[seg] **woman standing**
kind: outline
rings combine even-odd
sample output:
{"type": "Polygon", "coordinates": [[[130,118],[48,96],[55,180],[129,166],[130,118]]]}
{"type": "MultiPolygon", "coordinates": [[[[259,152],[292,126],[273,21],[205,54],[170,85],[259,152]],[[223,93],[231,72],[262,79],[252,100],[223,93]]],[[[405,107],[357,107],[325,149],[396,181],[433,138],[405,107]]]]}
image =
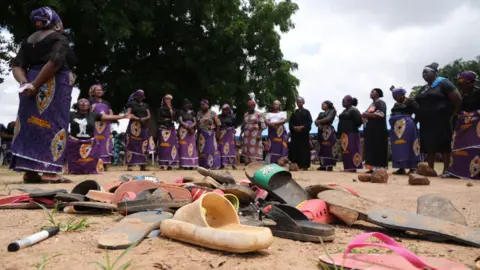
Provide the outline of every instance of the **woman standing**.
{"type": "Polygon", "coordinates": [[[219,150],[221,154],[221,168],[224,168],[226,166],[232,166],[233,169],[236,169],[236,147],[235,143],[236,123],[236,119],[234,115],[232,110],[228,104],[224,104],[222,107],[222,112],[219,117],[220,122],[221,124],[219,136],[219,150]]]}
{"type": "Polygon", "coordinates": [[[271,112],[267,114],[266,124],[268,127],[268,154],[265,160],[270,163],[276,163],[280,158],[288,156],[287,133],[284,126],[287,120],[286,112],[280,111],[281,102],[277,100],[273,102],[273,106],[271,112]]]}
{"type": "Polygon", "coordinates": [[[171,104],[173,97],[169,94],[168,94],[162,98],[161,105],[157,112],[157,123],[159,127],[157,133],[157,144],[158,152],[157,156],[159,164],[162,170],[165,166],[168,170],[172,170],[172,166],[179,166],[178,141],[176,132],[174,124],[175,114],[171,104]]]}
{"type": "Polygon", "coordinates": [[[289,127],[291,134],[291,139],[289,151],[289,158],[292,163],[297,163],[300,170],[308,170],[311,164],[311,159],[309,135],[311,128],[312,122],[312,118],[310,112],[304,108],[305,100],[301,97],[297,97],[297,106],[298,108],[290,118],[289,127]]]}
{"type": "Polygon", "coordinates": [[[392,167],[399,169],[393,174],[402,175],[406,174],[405,169],[410,169],[408,174],[414,173],[421,159],[420,152],[420,148],[416,124],[412,116],[417,110],[418,106],[414,100],[409,99],[405,97],[406,91],[402,88],[391,87],[393,97],[396,102],[391,110],[391,116],[389,121],[392,128],[390,134],[392,153],[392,167]]]}
{"type": "Polygon", "coordinates": [[[337,158],[336,147],[337,140],[336,139],[335,130],[332,124],[335,118],[337,113],[335,107],[334,109],[333,103],[327,100],[322,103],[322,109],[324,112],[319,113],[315,123],[318,128],[318,142],[320,146],[318,157],[320,161],[320,166],[317,170],[329,171],[333,171],[333,169],[336,165],[337,158]]]}
{"type": "Polygon", "coordinates": [[[91,112],[91,106],[89,100],[85,99],[79,99],[78,103],[73,107],[77,110],[74,112],[70,112],[70,135],[67,141],[66,150],[66,160],[67,162],[65,171],[71,174],[97,174],[104,171],[103,160],[101,157],[101,149],[102,145],[94,136],[97,125],[96,123],[100,121],[109,121],[123,119],[128,119],[132,116],[130,115],[121,116],[102,113],[91,112]]]}
{"type": "Polygon", "coordinates": [[[210,169],[219,169],[221,165],[220,154],[218,150],[218,146],[217,142],[216,135],[219,131],[220,125],[221,125],[217,115],[209,107],[209,102],[206,100],[202,100],[200,103],[200,110],[197,115],[198,129],[198,147],[200,154],[199,161],[199,165],[205,168],[210,169]]]}
{"type": "Polygon", "coordinates": [[[420,89],[416,97],[416,101],[419,106],[416,117],[420,124],[420,151],[427,154],[428,165],[433,169],[435,160],[436,153],[441,152],[444,166],[442,177],[448,176],[447,169],[449,168],[451,155],[452,129],[451,119],[456,115],[461,104],[461,98],[460,94],[453,84],[448,79],[438,76],[438,63],[432,63],[424,68],[423,73],[423,77],[427,84],[420,89]]]}
{"type": "Polygon", "coordinates": [[[63,34],[63,24],[60,18],[54,10],[48,7],[43,7],[33,11],[30,15],[30,19],[37,31],[31,35],[21,44],[20,51],[12,62],[12,70],[15,80],[26,89],[20,94],[20,101],[12,144],[12,160],[9,167],[16,171],[24,171],[24,182],[29,183],[52,182],[69,182],[59,176],[64,166],[64,153],[67,136],[72,87],[74,83],[73,75],[71,71],[75,61],[69,47],[69,42],[63,34]],[[43,173],[42,177],[38,173],[43,173]]]}
{"type": "Polygon", "coordinates": [[[9,163],[11,159],[11,145],[14,134],[15,121],[8,123],[6,128],[4,125],[0,124],[0,156],[1,154],[0,161],[0,166],[4,165],[4,162],[9,163]]]}
{"type": "Polygon", "coordinates": [[[339,116],[338,132],[341,139],[341,144],[343,152],[342,156],[343,160],[344,171],[349,172],[356,172],[357,169],[363,169],[362,160],[361,142],[360,138],[359,129],[363,122],[360,112],[355,108],[357,105],[357,99],[348,95],[342,100],[342,104],[345,109],[339,116]]]}
{"type": "Polygon", "coordinates": [[[241,137],[243,138],[242,151],[242,155],[244,158],[245,166],[253,162],[259,161],[263,160],[263,154],[262,131],[266,128],[264,116],[259,112],[255,110],[256,104],[254,100],[249,100],[248,103],[247,111],[244,115],[244,122],[241,129],[241,137]]]}
{"type": "Polygon", "coordinates": [[[452,161],[449,171],[450,176],[479,180],[480,178],[480,128],[480,89],[475,86],[477,79],[477,74],[471,71],[467,71],[459,74],[457,80],[462,97],[462,103],[460,109],[459,116],[453,137],[452,161]]]}
{"type": "Polygon", "coordinates": [[[192,104],[187,98],[183,102],[183,110],[179,112],[178,120],[179,124],[178,136],[179,138],[179,145],[180,167],[183,168],[190,169],[197,168],[199,163],[198,156],[197,148],[195,138],[195,134],[196,120],[194,111],[192,109],[192,104]]]}
{"type": "Polygon", "coordinates": [[[127,114],[131,114],[133,115],[130,119],[126,133],[126,158],[128,167],[127,170],[132,172],[132,166],[140,165],[140,170],[146,171],[147,159],[146,154],[148,149],[150,134],[148,130],[147,123],[151,116],[148,104],[143,102],[145,95],[143,90],[136,90],[129,98],[127,105],[127,114]]]}
{"type": "Polygon", "coordinates": [[[372,166],[372,170],[370,170],[366,173],[371,173],[378,168],[388,168],[388,131],[386,121],[386,113],[387,107],[384,101],[379,98],[383,98],[383,92],[380,88],[375,88],[370,92],[370,97],[373,101],[365,113],[361,114],[364,119],[365,125],[364,133],[365,153],[365,164],[372,166]]]}
{"type": "MultiPolygon", "coordinates": [[[[111,164],[111,160],[113,153],[113,141],[111,133],[111,123],[108,121],[96,121],[95,124],[94,134],[95,138],[99,144],[100,157],[103,162],[105,172],[108,170],[107,165],[111,164]]],[[[109,115],[114,115],[109,102],[103,99],[104,92],[102,86],[97,84],[90,87],[89,94],[91,98],[91,108],[92,112],[94,112],[109,115]]]]}

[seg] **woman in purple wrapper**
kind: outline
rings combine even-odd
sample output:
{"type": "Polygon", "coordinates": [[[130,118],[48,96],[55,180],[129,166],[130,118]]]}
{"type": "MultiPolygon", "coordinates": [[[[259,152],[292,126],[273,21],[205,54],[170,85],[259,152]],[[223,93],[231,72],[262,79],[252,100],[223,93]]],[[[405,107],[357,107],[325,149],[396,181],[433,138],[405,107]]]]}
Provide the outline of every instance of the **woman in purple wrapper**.
{"type": "Polygon", "coordinates": [[[480,180],[480,89],[474,85],[478,79],[477,73],[470,71],[465,71],[458,75],[457,80],[462,97],[462,101],[459,112],[459,115],[453,136],[452,149],[452,157],[450,167],[448,171],[449,176],[469,179],[480,180]]]}
{"type": "Polygon", "coordinates": [[[195,114],[192,108],[192,103],[188,99],[184,99],[183,104],[183,110],[178,113],[178,118],[179,126],[178,133],[179,143],[179,147],[180,167],[184,169],[188,169],[190,170],[198,167],[199,162],[198,158],[198,154],[195,135],[196,125],[196,119],[195,114]]]}
{"type": "Polygon", "coordinates": [[[174,96],[168,94],[162,98],[161,105],[157,112],[157,123],[158,127],[157,134],[157,158],[161,169],[167,168],[167,170],[171,170],[174,165],[175,167],[179,165],[178,142],[177,134],[175,128],[174,124],[175,118],[175,112],[171,103],[174,96]]]}
{"type": "Polygon", "coordinates": [[[422,153],[426,153],[429,167],[434,168],[435,157],[436,153],[442,153],[442,159],[444,164],[443,173],[439,176],[448,177],[447,171],[450,166],[451,157],[452,127],[452,118],[456,115],[461,104],[461,97],[459,92],[453,84],[448,79],[438,76],[439,71],[437,63],[432,63],[424,68],[422,75],[427,84],[421,88],[415,98],[419,106],[415,117],[420,124],[420,149],[422,153]]]}
{"type": "Polygon", "coordinates": [[[26,172],[23,177],[25,183],[66,182],[70,181],[59,176],[64,166],[64,155],[68,129],[72,87],[74,83],[74,77],[71,69],[75,63],[75,58],[69,47],[69,40],[63,35],[63,24],[57,13],[49,7],[42,7],[31,12],[30,19],[37,31],[24,40],[17,55],[11,63],[13,75],[17,82],[24,87],[24,91],[19,95],[20,101],[12,144],[12,159],[10,165],[11,170],[26,172]],[[38,173],[43,173],[41,177],[38,173]]]}
{"type": "Polygon", "coordinates": [[[318,157],[320,161],[320,166],[317,170],[329,171],[333,171],[333,169],[336,165],[337,159],[336,145],[337,141],[334,127],[332,125],[337,113],[335,107],[334,109],[333,103],[327,100],[322,103],[322,108],[323,112],[319,113],[315,123],[318,128],[318,142],[320,146],[318,157]]]}
{"type": "Polygon", "coordinates": [[[91,106],[89,100],[83,98],[78,100],[78,103],[73,107],[77,110],[74,112],[70,112],[70,134],[67,140],[65,153],[66,161],[65,172],[71,174],[97,174],[103,172],[104,168],[100,149],[101,145],[94,135],[95,135],[96,122],[101,121],[111,121],[123,119],[130,119],[131,115],[128,114],[124,116],[93,112],[91,110],[91,106]]]}
{"type": "Polygon", "coordinates": [[[219,169],[221,166],[220,153],[219,153],[216,135],[219,131],[221,124],[216,113],[210,109],[208,100],[202,100],[200,103],[201,110],[197,114],[198,138],[199,160],[199,165],[205,168],[210,169],[219,169]]]}
{"type": "Polygon", "coordinates": [[[222,113],[218,116],[221,124],[220,129],[218,136],[219,149],[221,157],[221,168],[224,168],[226,166],[232,166],[233,169],[236,169],[236,147],[235,143],[236,123],[236,119],[234,114],[232,110],[228,104],[224,104],[222,107],[222,113]]]}
{"type": "Polygon", "coordinates": [[[343,153],[343,159],[344,171],[349,172],[356,172],[357,169],[363,168],[362,157],[361,153],[362,153],[360,138],[359,129],[363,122],[360,112],[355,108],[357,104],[357,99],[348,95],[343,98],[342,104],[345,109],[339,116],[338,133],[340,136],[343,153]]]}
{"type": "Polygon", "coordinates": [[[287,122],[286,113],[280,111],[281,104],[279,100],[274,100],[271,112],[266,115],[265,123],[268,127],[268,139],[267,143],[268,147],[268,153],[266,157],[266,161],[270,163],[276,163],[281,158],[288,156],[287,133],[284,124],[287,122]]]}
{"type": "MultiPolygon", "coordinates": [[[[95,138],[99,144],[100,157],[103,162],[105,172],[108,170],[108,164],[111,164],[111,159],[113,155],[113,141],[111,133],[111,123],[108,121],[96,121],[95,124],[94,134],[95,138]]],[[[91,112],[102,113],[108,115],[114,115],[109,102],[103,99],[104,91],[101,85],[96,84],[90,87],[89,92],[91,107],[91,112]]]]}
{"type": "Polygon", "coordinates": [[[390,135],[392,154],[392,167],[399,169],[393,174],[402,175],[406,174],[406,169],[409,169],[409,174],[414,173],[421,159],[420,148],[416,123],[412,117],[415,113],[418,107],[414,99],[408,99],[405,95],[407,91],[402,88],[391,87],[393,97],[396,102],[391,110],[391,116],[389,120],[391,128],[390,135]]]}
{"type": "Polygon", "coordinates": [[[147,124],[151,116],[148,104],[144,103],[145,95],[143,90],[136,90],[129,98],[127,105],[127,114],[132,114],[127,128],[125,140],[126,150],[127,170],[132,171],[133,166],[139,165],[141,171],[147,171],[146,164],[147,166],[147,156],[149,144],[150,133],[148,129],[147,124]]]}

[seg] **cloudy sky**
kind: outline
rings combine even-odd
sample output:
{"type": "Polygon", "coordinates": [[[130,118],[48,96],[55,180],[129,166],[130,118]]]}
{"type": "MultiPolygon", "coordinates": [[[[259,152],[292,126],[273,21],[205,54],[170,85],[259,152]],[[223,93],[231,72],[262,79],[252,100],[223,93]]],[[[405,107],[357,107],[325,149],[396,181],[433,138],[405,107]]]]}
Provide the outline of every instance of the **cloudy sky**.
{"type": "MultiPolygon", "coordinates": [[[[395,0],[301,0],[297,2],[300,8],[293,18],[296,28],[282,37],[281,46],[286,58],[300,64],[296,75],[301,81],[299,92],[306,100],[306,105],[314,117],[319,113],[321,101],[331,100],[340,111],[342,97],[348,94],[358,98],[361,112],[370,104],[369,93],[372,88],[379,87],[386,92],[385,100],[390,108],[394,104],[388,90],[391,85],[403,86],[408,89],[415,85],[423,84],[421,73],[424,66],[434,61],[444,65],[458,58],[471,59],[480,54],[480,38],[478,31],[480,24],[480,0],[424,0],[420,1],[408,0],[399,1],[395,0]]],[[[15,86],[14,78],[9,77],[4,84],[0,85],[0,124],[15,120],[18,100],[15,95],[3,93],[3,89],[15,86]]]]}

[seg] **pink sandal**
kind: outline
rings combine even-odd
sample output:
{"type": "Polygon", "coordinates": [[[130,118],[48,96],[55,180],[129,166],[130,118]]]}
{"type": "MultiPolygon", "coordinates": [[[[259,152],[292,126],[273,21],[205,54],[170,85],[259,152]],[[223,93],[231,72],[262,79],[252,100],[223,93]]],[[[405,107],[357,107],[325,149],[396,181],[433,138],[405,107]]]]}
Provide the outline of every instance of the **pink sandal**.
{"type": "Polygon", "coordinates": [[[343,254],[326,255],[319,257],[322,262],[330,266],[334,265],[343,269],[352,269],[361,270],[365,269],[372,270],[416,270],[420,269],[441,270],[467,270],[469,268],[462,264],[457,263],[444,258],[426,257],[418,256],[386,235],[376,232],[371,233],[364,233],[359,235],[352,240],[343,254]],[[396,254],[350,254],[350,251],[355,248],[361,248],[364,247],[377,247],[389,249],[396,254]],[[369,237],[374,237],[384,243],[365,243],[369,237]]]}

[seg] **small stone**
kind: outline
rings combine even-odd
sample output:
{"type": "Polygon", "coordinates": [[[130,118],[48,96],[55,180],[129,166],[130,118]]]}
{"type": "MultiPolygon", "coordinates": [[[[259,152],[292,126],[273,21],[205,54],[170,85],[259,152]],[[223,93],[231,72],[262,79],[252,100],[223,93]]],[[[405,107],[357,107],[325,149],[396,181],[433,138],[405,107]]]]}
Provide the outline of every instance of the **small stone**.
{"type": "Polygon", "coordinates": [[[410,174],[409,177],[409,185],[430,185],[430,180],[426,177],[421,175],[415,174],[410,174]]]}
{"type": "Polygon", "coordinates": [[[353,182],[357,182],[357,180],[356,179],[352,179],[353,182]]]}
{"type": "Polygon", "coordinates": [[[388,174],[386,170],[384,169],[376,169],[372,174],[371,179],[372,183],[387,183],[388,179],[388,174]]]}
{"type": "Polygon", "coordinates": [[[371,182],[372,180],[372,176],[369,174],[362,174],[358,175],[358,180],[361,182],[371,182]]]}
{"type": "Polygon", "coordinates": [[[465,185],[468,187],[472,187],[474,185],[470,182],[469,182],[465,185]]]}
{"type": "Polygon", "coordinates": [[[428,164],[428,163],[423,162],[418,164],[417,173],[418,174],[423,176],[432,177],[437,177],[438,175],[434,169],[429,167],[428,164]]]}

